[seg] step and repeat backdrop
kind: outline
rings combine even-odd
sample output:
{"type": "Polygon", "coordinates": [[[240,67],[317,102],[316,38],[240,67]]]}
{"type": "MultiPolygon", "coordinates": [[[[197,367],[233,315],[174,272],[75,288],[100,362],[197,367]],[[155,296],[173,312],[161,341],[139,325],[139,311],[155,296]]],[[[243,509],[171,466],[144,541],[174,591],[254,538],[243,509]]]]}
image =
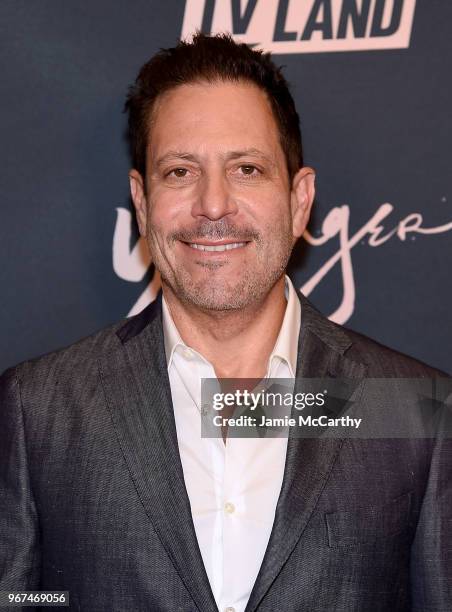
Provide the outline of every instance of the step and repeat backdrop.
{"type": "Polygon", "coordinates": [[[207,32],[228,31],[238,40],[272,51],[276,64],[284,66],[300,114],[306,163],[317,170],[317,199],[309,229],[296,247],[289,272],[297,288],[333,320],[451,373],[452,369],[452,79],[452,3],[445,0],[147,0],[38,1],[4,0],[0,6],[1,74],[1,145],[0,302],[2,343],[0,371],[20,361],[62,347],[146,306],[159,291],[159,278],[138,234],[128,193],[129,157],[123,108],[126,93],[140,66],[159,48],[171,46],[197,29],[207,32]]]}

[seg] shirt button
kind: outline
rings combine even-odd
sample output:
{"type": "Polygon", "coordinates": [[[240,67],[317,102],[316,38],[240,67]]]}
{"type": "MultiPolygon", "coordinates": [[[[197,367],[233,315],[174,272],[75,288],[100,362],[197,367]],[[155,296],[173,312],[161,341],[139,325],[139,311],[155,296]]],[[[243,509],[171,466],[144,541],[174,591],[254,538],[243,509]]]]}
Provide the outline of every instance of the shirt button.
{"type": "Polygon", "coordinates": [[[235,612],[235,608],[230,606],[229,606],[224,609],[224,612],[235,612]]]}
{"type": "Polygon", "coordinates": [[[193,354],[191,350],[187,348],[185,350],[184,348],[183,354],[187,359],[191,359],[193,356],[193,354]]]}
{"type": "MultiPolygon", "coordinates": [[[[235,508],[234,504],[230,502],[226,502],[224,506],[224,509],[227,514],[233,514],[235,510],[235,508]]],[[[227,607],[226,610],[228,610],[229,609],[227,607]]],[[[230,608],[229,608],[230,611],[232,609],[230,608]]]]}

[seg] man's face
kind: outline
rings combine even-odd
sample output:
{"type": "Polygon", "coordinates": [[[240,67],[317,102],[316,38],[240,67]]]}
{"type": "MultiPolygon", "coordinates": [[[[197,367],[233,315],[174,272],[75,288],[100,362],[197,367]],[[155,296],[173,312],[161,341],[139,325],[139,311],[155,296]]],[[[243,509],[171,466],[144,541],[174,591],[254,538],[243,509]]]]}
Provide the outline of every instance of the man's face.
{"type": "Polygon", "coordinates": [[[147,238],[153,261],[161,274],[163,283],[181,300],[204,310],[234,310],[260,303],[284,272],[295,240],[304,231],[313,197],[313,175],[309,168],[300,171],[295,178],[295,187],[289,184],[286,161],[279,139],[279,132],[265,93],[251,83],[219,83],[182,85],[160,96],[154,109],[147,152],[146,191],[139,173],[131,170],[131,188],[141,234],[147,238]]]}

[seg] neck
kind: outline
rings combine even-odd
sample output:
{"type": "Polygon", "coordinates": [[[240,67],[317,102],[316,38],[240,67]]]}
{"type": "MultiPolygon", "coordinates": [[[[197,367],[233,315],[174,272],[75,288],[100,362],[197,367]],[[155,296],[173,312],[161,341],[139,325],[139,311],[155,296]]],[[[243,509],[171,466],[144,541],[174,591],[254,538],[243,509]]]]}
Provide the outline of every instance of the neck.
{"type": "Polygon", "coordinates": [[[168,285],[163,284],[163,294],[176,326],[183,341],[206,358],[213,365],[217,378],[263,378],[266,373],[268,360],[279,333],[287,304],[284,292],[284,276],[282,276],[261,302],[237,311],[202,311],[194,306],[180,301],[168,285]]]}

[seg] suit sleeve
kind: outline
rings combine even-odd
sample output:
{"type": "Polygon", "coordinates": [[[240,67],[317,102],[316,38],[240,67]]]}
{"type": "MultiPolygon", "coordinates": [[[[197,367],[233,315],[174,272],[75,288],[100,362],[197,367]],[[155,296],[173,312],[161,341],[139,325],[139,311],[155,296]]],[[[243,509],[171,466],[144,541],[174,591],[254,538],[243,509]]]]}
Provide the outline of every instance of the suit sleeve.
{"type": "Polygon", "coordinates": [[[40,559],[38,514],[32,492],[29,472],[24,421],[19,383],[16,372],[18,368],[10,368],[0,378],[0,553],[0,590],[38,590],[40,581],[40,559]]]}
{"type": "Polygon", "coordinates": [[[412,588],[411,599],[413,612],[450,612],[452,608],[452,440],[450,433],[442,437],[437,438],[434,445],[427,487],[422,505],[411,556],[411,576],[412,588]]]}

